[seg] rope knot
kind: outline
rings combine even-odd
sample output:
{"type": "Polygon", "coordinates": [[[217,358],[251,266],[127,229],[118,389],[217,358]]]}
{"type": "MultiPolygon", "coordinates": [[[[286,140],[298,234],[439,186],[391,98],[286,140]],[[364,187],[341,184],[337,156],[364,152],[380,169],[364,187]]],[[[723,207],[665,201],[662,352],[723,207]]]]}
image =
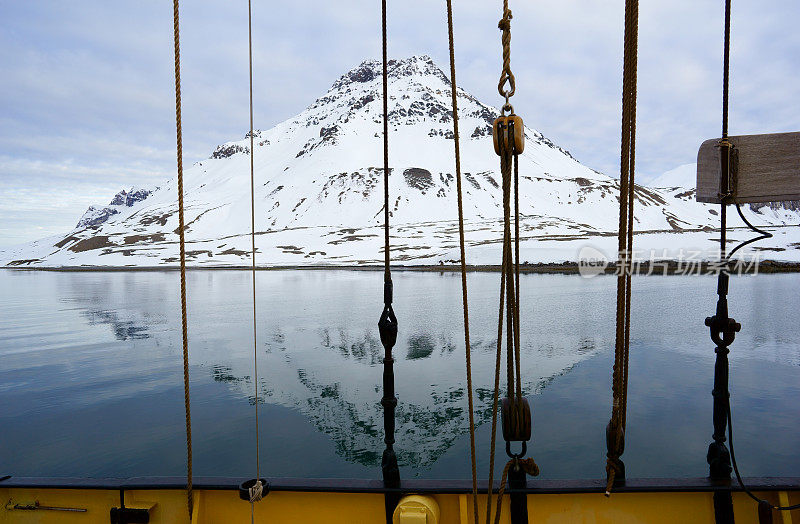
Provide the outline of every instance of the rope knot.
{"type": "Polygon", "coordinates": [[[498,24],[498,28],[503,31],[510,31],[510,22],[513,17],[511,11],[512,10],[507,10],[504,14],[503,18],[501,18],[498,24]]]}
{"type": "Polygon", "coordinates": [[[616,477],[624,478],[624,465],[618,457],[616,458],[608,457],[606,466],[607,482],[605,493],[605,497],[609,497],[616,477]]]}
{"type": "Polygon", "coordinates": [[[261,480],[257,480],[255,484],[249,488],[249,492],[250,502],[252,503],[260,501],[263,497],[263,489],[264,487],[261,480]]]}
{"type": "Polygon", "coordinates": [[[534,459],[529,457],[524,459],[518,459],[518,464],[527,475],[532,476],[538,476],[540,471],[538,466],[535,462],[534,459]]]}

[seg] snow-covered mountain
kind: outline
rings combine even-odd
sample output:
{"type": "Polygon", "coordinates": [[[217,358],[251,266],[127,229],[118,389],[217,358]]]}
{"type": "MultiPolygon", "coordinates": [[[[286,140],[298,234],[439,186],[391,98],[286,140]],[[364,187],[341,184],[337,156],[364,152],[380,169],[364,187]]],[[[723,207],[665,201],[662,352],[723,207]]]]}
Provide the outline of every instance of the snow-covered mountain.
{"type": "MultiPolygon", "coordinates": [[[[382,262],[383,173],[382,144],[381,63],[367,60],[335,81],[326,93],[298,115],[266,131],[254,131],[255,147],[257,258],[259,265],[366,264],[382,262]]],[[[393,261],[405,264],[453,263],[458,257],[450,80],[428,56],[389,61],[390,181],[393,261]]],[[[556,262],[576,260],[580,246],[590,244],[613,253],[618,212],[616,180],[587,167],[533,128],[526,127],[526,149],[520,160],[521,259],[530,262],[556,262]]],[[[164,266],[178,263],[176,184],[175,177],[158,188],[133,188],[117,194],[108,206],[91,206],[71,232],[0,252],[0,266],[164,266]]],[[[190,265],[219,266],[250,264],[250,141],[249,136],[220,145],[205,159],[185,170],[187,260],[190,265]]],[[[492,148],[491,123],[499,112],[459,88],[458,93],[469,263],[483,264],[499,262],[501,242],[501,201],[499,162],[492,148]]],[[[694,202],[693,190],[682,187],[656,188],[636,186],[636,246],[643,249],[714,249],[712,228],[718,223],[715,207],[694,202]]],[[[800,260],[800,212],[791,209],[765,207],[747,211],[756,223],[777,226],[775,239],[759,245],[775,259],[800,260]]]]}

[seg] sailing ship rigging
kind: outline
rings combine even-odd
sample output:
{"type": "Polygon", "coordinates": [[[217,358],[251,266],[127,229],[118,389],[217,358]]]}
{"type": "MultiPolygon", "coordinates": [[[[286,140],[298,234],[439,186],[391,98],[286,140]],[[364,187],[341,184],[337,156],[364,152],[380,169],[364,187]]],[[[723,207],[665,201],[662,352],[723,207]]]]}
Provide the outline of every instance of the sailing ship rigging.
{"type": "Polygon", "coordinates": [[[716,312],[705,320],[715,347],[713,440],[708,449],[709,478],[680,483],[627,478],[624,463],[632,303],[638,43],[638,0],[625,0],[620,159],[618,250],[614,355],[610,419],[606,431],[607,453],[605,481],[562,482],[534,480],[540,471],[535,459],[534,404],[523,394],[521,323],[537,321],[522,317],[521,301],[536,298],[520,295],[520,156],[525,148],[525,126],[511,103],[517,86],[511,62],[513,16],[508,0],[503,0],[499,25],[501,40],[499,93],[503,103],[492,127],[493,145],[499,164],[503,216],[502,257],[498,262],[500,286],[491,407],[491,434],[488,480],[478,478],[473,368],[464,217],[464,206],[452,0],[446,0],[454,164],[470,446],[471,482],[405,480],[395,451],[397,398],[394,384],[405,379],[394,367],[393,349],[403,326],[395,314],[392,273],[390,129],[389,125],[387,0],[381,0],[382,73],[383,305],[376,327],[383,347],[382,372],[383,445],[380,478],[349,481],[300,481],[296,479],[270,479],[260,466],[258,345],[257,340],[255,131],[253,117],[252,5],[248,0],[250,213],[253,352],[254,477],[250,479],[196,479],[193,475],[188,311],[187,300],[181,101],[179,3],[173,0],[176,129],[183,373],[187,467],[186,481],[147,480],[68,484],[50,480],[0,478],[0,492],[10,497],[1,521],[16,522],[27,512],[39,512],[44,523],[72,512],[82,522],[236,522],[250,517],[251,522],[316,522],[457,523],[524,522],[568,516],[602,522],[670,522],[677,516],[704,522],[772,522],[775,514],[789,523],[800,507],[800,479],[753,481],[741,477],[734,450],[727,354],[742,326],[728,315],[728,295],[731,255],[742,247],[770,235],[748,222],[739,205],[775,197],[796,197],[800,171],[794,163],[798,151],[792,148],[800,133],[728,137],[728,103],[731,0],[724,0],[723,86],[722,135],[711,148],[701,145],[701,155],[712,154],[712,161],[698,163],[698,198],[720,203],[720,253],[716,312]],[[744,221],[758,235],[727,251],[727,208],[733,204],[744,221]],[[776,158],[769,171],[777,177],[754,187],[753,158],[776,158]],[[499,482],[493,478],[498,424],[508,459],[499,482]],[[20,503],[20,498],[36,495],[37,503],[20,503]],[[38,504],[38,497],[51,497],[54,503],[38,504]],[[506,376],[504,389],[501,378],[504,352],[506,376]]]}

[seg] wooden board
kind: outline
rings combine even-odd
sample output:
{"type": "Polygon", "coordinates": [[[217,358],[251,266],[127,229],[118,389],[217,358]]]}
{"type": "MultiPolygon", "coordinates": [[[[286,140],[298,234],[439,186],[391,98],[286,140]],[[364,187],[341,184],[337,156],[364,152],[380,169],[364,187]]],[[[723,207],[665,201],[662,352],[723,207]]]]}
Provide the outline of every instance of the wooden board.
{"type": "MultiPolygon", "coordinates": [[[[734,194],[737,202],[742,203],[800,200],[800,132],[734,136],[728,138],[738,152],[738,164],[735,180],[734,194]]],[[[697,165],[697,200],[701,202],[719,203],[720,157],[717,138],[704,141],[698,150],[697,165]]]]}

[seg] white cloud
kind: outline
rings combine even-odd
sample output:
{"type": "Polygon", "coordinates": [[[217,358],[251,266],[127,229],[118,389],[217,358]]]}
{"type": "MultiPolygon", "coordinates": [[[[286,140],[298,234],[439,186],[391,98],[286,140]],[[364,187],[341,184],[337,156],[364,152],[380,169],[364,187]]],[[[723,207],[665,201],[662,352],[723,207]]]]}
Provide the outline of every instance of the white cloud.
{"type": "MultiPolygon", "coordinates": [[[[153,183],[174,172],[174,108],[171,4],[152,0],[126,3],[50,2],[7,2],[0,4],[0,101],[0,201],[29,190],[30,199],[20,198],[12,222],[5,213],[0,243],[40,237],[41,231],[74,222],[89,203],[103,203],[124,186],[153,183]],[[26,201],[36,210],[36,199],[58,185],[63,215],[21,212],[26,201]]],[[[618,173],[623,1],[535,2],[512,0],[512,66],[518,80],[514,106],[527,122],[567,149],[585,164],[613,175],[618,173]]],[[[699,143],[720,133],[720,107],[722,7],[718,3],[677,0],[669,3],[641,2],[637,158],[639,181],[694,160],[699,143]]],[[[300,0],[293,2],[253,3],[256,127],[266,128],[299,112],[329,87],[337,77],[364,59],[380,57],[380,15],[378,2],[300,0]]],[[[184,156],[189,162],[207,156],[216,144],[243,136],[248,124],[247,15],[245,2],[184,1],[181,8],[184,156]]],[[[800,5],[796,0],[778,0],[768,3],[736,3],[733,10],[731,133],[779,132],[800,129],[800,107],[795,101],[800,72],[800,34],[795,27],[800,5]]],[[[500,104],[496,88],[500,62],[499,2],[460,0],[454,7],[458,83],[487,103],[500,104]]],[[[389,50],[392,57],[426,52],[448,70],[445,2],[407,0],[389,3],[389,50]]]]}

